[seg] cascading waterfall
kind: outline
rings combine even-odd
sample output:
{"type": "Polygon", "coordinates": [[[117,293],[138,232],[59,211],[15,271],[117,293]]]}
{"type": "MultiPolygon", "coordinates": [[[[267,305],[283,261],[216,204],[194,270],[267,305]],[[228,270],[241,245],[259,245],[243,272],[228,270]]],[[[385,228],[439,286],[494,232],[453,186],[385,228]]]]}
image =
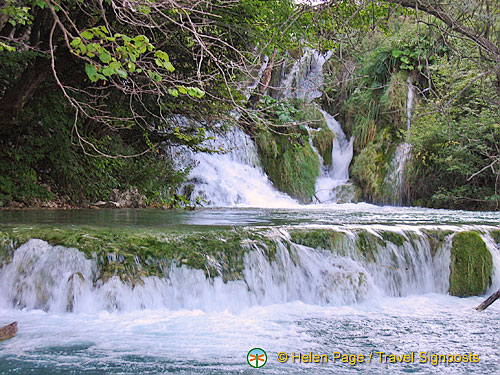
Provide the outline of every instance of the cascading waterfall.
{"type": "MultiPolygon", "coordinates": [[[[228,150],[229,152],[221,154],[194,153],[183,147],[172,148],[171,153],[181,169],[193,165],[189,175],[190,181],[184,188],[183,193],[193,200],[197,197],[202,198],[208,206],[231,206],[235,205],[261,207],[296,207],[298,203],[286,195],[276,191],[260,166],[257,149],[251,138],[240,129],[233,127],[226,134],[216,135],[215,140],[206,142],[206,146],[216,149],[228,150]]],[[[353,139],[348,140],[336,119],[325,111],[321,111],[328,126],[335,135],[332,151],[332,165],[327,167],[321,164],[321,174],[316,183],[314,203],[343,203],[350,202],[354,194],[352,187],[348,182],[348,170],[353,154],[353,139]]],[[[297,98],[309,102],[322,95],[320,89],[323,84],[323,65],[332,55],[332,51],[324,54],[312,49],[306,49],[304,54],[292,67],[288,74],[283,71],[282,81],[279,85],[281,96],[285,98],[297,98]]],[[[269,59],[265,60],[258,73],[259,78],[267,64],[269,59]]],[[[258,82],[258,78],[249,88],[254,88],[258,82]]]]}
{"type": "Polygon", "coordinates": [[[412,111],[414,103],[414,87],[411,81],[411,78],[408,78],[407,81],[408,90],[407,99],[407,135],[409,135],[411,124],[412,111]]]}
{"type": "MultiPolygon", "coordinates": [[[[293,232],[275,230],[268,235],[275,245],[275,252],[263,244],[248,240],[242,241],[242,251],[246,251],[244,257],[244,269],[240,279],[224,282],[220,276],[207,277],[202,270],[189,268],[173,262],[162,277],[144,277],[140,283],[128,284],[115,275],[103,283],[99,270],[97,259],[87,259],[79,250],[50,245],[34,238],[18,248],[9,263],[0,268],[0,308],[39,309],[55,312],[71,311],[78,312],[93,312],[103,310],[131,311],[141,309],[167,308],[174,309],[201,309],[205,311],[236,311],[256,305],[266,305],[299,301],[309,304],[338,306],[386,296],[396,297],[427,293],[447,293],[448,287],[451,241],[452,233],[436,247],[432,247],[426,228],[377,226],[348,228],[343,227],[329,227],[337,241],[332,248],[313,248],[293,242],[293,232]],[[367,237],[372,239],[372,245],[367,247],[367,237]]],[[[493,286],[499,286],[500,250],[485,230],[483,236],[494,259],[493,286]]],[[[447,226],[442,231],[451,231],[447,226]]],[[[462,230],[456,226],[452,230],[462,230]]]]}
{"type": "Polygon", "coordinates": [[[349,168],[353,155],[353,145],[354,137],[348,140],[341,127],[340,123],[332,116],[325,111],[321,110],[328,127],[334,133],[334,140],[332,150],[332,162],[331,166],[326,166],[322,165],[321,175],[317,180],[315,188],[315,197],[317,203],[337,203],[340,199],[344,202],[350,202],[352,198],[352,191],[347,190],[347,196],[345,195],[346,190],[342,191],[343,188],[351,186],[348,182],[349,176],[349,168]]]}
{"type": "MultiPolygon", "coordinates": [[[[404,175],[406,163],[411,156],[413,145],[407,141],[398,145],[394,154],[394,156],[390,164],[389,171],[385,179],[385,185],[389,188],[387,188],[389,199],[385,200],[387,204],[400,206],[407,202],[407,190],[405,186],[404,175]]],[[[408,138],[410,134],[412,111],[414,103],[414,87],[409,77],[407,83],[408,90],[407,99],[407,133],[406,137],[408,138]]]]}
{"type": "Polygon", "coordinates": [[[316,50],[308,48],[307,47],[302,57],[294,63],[289,73],[283,72],[282,81],[280,87],[281,97],[286,98],[297,98],[309,102],[323,95],[320,90],[324,83],[323,66],[333,54],[333,50],[323,54],[316,50]]]}
{"type": "Polygon", "coordinates": [[[256,147],[250,137],[239,128],[233,127],[228,132],[214,137],[215,139],[205,142],[206,146],[216,150],[222,150],[223,153],[208,154],[199,152],[195,153],[184,147],[171,148],[170,153],[177,162],[180,168],[191,167],[189,178],[190,182],[184,188],[193,201],[196,197],[202,198],[208,206],[234,206],[238,205],[260,207],[289,207],[297,205],[297,202],[285,194],[278,192],[273,186],[261,168],[256,147]]]}

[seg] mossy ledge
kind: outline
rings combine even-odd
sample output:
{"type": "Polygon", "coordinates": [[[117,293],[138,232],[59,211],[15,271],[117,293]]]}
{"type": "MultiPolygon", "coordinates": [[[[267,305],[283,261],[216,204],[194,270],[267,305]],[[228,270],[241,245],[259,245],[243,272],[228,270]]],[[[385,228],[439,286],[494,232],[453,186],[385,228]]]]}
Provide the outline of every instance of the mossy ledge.
{"type": "Polygon", "coordinates": [[[355,230],[356,238],[349,239],[346,233],[332,229],[296,229],[290,231],[291,241],[295,243],[317,249],[329,250],[338,255],[345,256],[349,256],[353,250],[359,255],[371,262],[375,262],[378,246],[386,246],[386,241],[391,242],[395,241],[397,245],[402,244],[405,240],[404,236],[394,232],[385,231],[381,231],[382,238],[373,233],[363,230],[355,230]]]}
{"type": "Polygon", "coordinates": [[[450,272],[450,286],[449,291],[451,295],[455,296],[464,297],[483,294],[491,284],[493,264],[492,257],[480,235],[475,231],[465,231],[456,234],[453,238],[451,253],[450,272]]]}
{"type": "Polygon", "coordinates": [[[114,276],[119,276],[124,282],[141,283],[143,277],[154,276],[162,277],[167,274],[170,264],[185,265],[191,268],[203,270],[207,277],[221,276],[225,282],[243,278],[244,255],[255,246],[261,248],[271,260],[275,257],[276,243],[261,230],[240,228],[236,229],[227,229],[197,230],[186,232],[169,230],[164,232],[139,229],[122,228],[118,229],[101,229],[68,226],[62,227],[36,226],[34,227],[0,227],[0,264],[9,262],[16,248],[31,239],[41,239],[54,246],[58,245],[75,248],[84,253],[86,257],[97,262],[99,274],[95,283],[100,280],[104,282],[114,276]]]}

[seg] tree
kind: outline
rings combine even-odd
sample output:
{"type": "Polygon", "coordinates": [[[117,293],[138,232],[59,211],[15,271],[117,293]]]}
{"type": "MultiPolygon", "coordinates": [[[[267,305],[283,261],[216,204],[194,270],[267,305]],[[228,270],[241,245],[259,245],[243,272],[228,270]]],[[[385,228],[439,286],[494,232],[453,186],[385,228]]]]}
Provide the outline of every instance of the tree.
{"type": "Polygon", "coordinates": [[[410,16],[416,18],[418,22],[433,26],[439,30],[443,37],[463,38],[474,44],[480,53],[480,58],[477,62],[486,74],[495,74],[497,78],[497,95],[500,99],[500,0],[464,0],[445,2],[438,0],[389,0],[381,1],[365,0],[360,2],[351,0],[328,0],[322,4],[321,9],[331,9],[335,12],[346,7],[353,7],[357,9],[345,23],[349,29],[358,28],[364,24],[380,25],[385,20],[400,14],[402,9],[410,9],[413,13],[406,13],[403,17],[410,16]],[[365,17],[370,9],[373,15],[372,19],[365,17]],[[424,18],[425,13],[430,17],[424,18]]]}
{"type": "Polygon", "coordinates": [[[76,0],[4,0],[1,4],[2,18],[0,22],[0,54],[17,57],[20,73],[0,87],[0,132],[5,133],[11,129],[18,115],[39,89],[49,82],[55,82],[74,111],[74,133],[83,147],[97,154],[105,154],[85,139],[80,130],[82,124],[97,123],[115,130],[138,127],[148,134],[147,138],[167,139],[193,145],[203,138],[182,135],[182,130],[171,121],[172,115],[180,113],[188,107],[191,112],[219,107],[225,103],[233,106],[239,103],[236,81],[246,75],[250,75],[261,54],[252,51],[258,43],[263,51],[278,44],[289,34],[277,32],[283,18],[290,18],[296,8],[292,1],[227,0],[207,1],[92,0],[83,2],[76,0]],[[277,17],[275,27],[270,27],[273,14],[277,17]]]}

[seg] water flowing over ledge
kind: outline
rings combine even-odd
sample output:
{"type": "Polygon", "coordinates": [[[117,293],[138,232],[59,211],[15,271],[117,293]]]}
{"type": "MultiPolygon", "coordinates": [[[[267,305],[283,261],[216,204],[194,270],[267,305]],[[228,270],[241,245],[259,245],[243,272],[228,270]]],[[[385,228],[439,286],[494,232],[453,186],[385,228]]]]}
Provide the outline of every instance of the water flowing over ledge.
{"type": "MultiPolygon", "coordinates": [[[[398,297],[431,293],[446,294],[449,287],[451,241],[455,234],[469,229],[480,233],[493,259],[492,289],[500,287],[500,254],[498,246],[498,228],[485,226],[372,226],[313,226],[297,228],[245,229],[203,233],[177,234],[159,233],[142,237],[140,244],[132,244],[130,237],[122,240],[129,252],[106,249],[106,239],[98,241],[100,234],[89,230],[80,233],[73,231],[73,235],[81,244],[82,251],[61,246],[53,246],[40,239],[32,239],[17,248],[12,239],[4,243],[10,250],[2,252],[3,266],[0,270],[0,308],[35,309],[57,312],[133,311],[143,309],[200,309],[204,311],[237,311],[257,305],[283,304],[298,301],[311,305],[338,306],[385,297],[398,297]],[[188,244],[176,254],[180,243],[188,244]]],[[[22,238],[23,229],[11,231],[7,238],[22,238]]],[[[38,236],[57,242],[48,232],[40,232],[38,236]]],[[[113,249],[114,243],[108,243],[109,248],[113,249]]]]}

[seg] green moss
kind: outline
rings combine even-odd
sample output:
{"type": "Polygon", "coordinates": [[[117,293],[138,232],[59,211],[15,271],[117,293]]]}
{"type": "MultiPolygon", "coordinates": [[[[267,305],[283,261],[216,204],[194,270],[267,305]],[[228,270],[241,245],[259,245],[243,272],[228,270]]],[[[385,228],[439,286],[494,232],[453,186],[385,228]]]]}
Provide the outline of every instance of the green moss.
{"type": "Polygon", "coordinates": [[[474,231],[458,232],[453,238],[453,244],[451,252],[450,273],[450,289],[449,291],[451,295],[463,297],[483,294],[491,283],[492,271],[493,266],[491,255],[482,239],[478,233],[474,231]]]}
{"type": "Polygon", "coordinates": [[[426,234],[428,242],[429,242],[431,253],[432,256],[434,256],[439,248],[440,247],[441,247],[446,238],[447,237],[453,233],[453,231],[447,230],[441,230],[423,229],[422,232],[426,234]]]}
{"type": "Polygon", "coordinates": [[[406,240],[405,236],[399,233],[391,231],[380,231],[379,233],[385,241],[390,242],[398,246],[403,246],[403,245],[406,240]]]}
{"type": "Polygon", "coordinates": [[[307,141],[302,140],[300,143],[294,135],[288,135],[273,133],[268,130],[263,130],[258,133],[255,138],[264,170],[277,189],[290,195],[303,203],[310,203],[315,193],[315,184],[316,180],[319,175],[319,160],[317,155],[307,141]]]}
{"type": "Polygon", "coordinates": [[[299,229],[290,231],[291,241],[295,243],[317,249],[322,248],[320,249],[330,250],[335,253],[341,255],[346,255],[344,247],[345,237],[344,233],[328,229],[299,229]]]}
{"type": "MultiPolygon", "coordinates": [[[[0,229],[0,239],[5,239],[5,243],[13,242],[12,249],[33,238],[42,239],[54,246],[58,245],[77,248],[88,257],[96,260],[99,270],[99,279],[104,281],[116,275],[126,282],[139,283],[144,276],[164,276],[171,264],[183,265],[204,271],[207,277],[221,276],[226,281],[242,278],[244,254],[256,246],[262,249],[270,259],[274,259],[277,243],[257,230],[235,229],[221,229],[186,232],[174,231],[164,232],[133,229],[99,229],[84,227],[63,227],[37,226],[35,227],[8,227],[0,229]]],[[[0,258],[7,248],[0,244],[0,258]]]]}
{"type": "Polygon", "coordinates": [[[372,141],[357,154],[353,159],[352,166],[350,170],[352,178],[362,191],[361,200],[377,203],[384,203],[391,199],[387,197],[394,191],[394,186],[386,186],[385,180],[392,158],[395,148],[393,144],[393,136],[389,128],[384,128],[374,135],[372,141]]]}
{"type": "Polygon", "coordinates": [[[335,137],[333,132],[327,127],[322,127],[319,131],[314,133],[312,138],[313,144],[316,148],[323,159],[323,164],[326,166],[332,166],[332,154],[333,142],[335,137]]]}
{"type": "Polygon", "coordinates": [[[357,247],[360,252],[366,259],[371,261],[375,261],[375,255],[377,251],[377,245],[385,246],[384,240],[372,233],[365,231],[358,231],[357,234],[358,235],[357,242],[357,247]]]}

